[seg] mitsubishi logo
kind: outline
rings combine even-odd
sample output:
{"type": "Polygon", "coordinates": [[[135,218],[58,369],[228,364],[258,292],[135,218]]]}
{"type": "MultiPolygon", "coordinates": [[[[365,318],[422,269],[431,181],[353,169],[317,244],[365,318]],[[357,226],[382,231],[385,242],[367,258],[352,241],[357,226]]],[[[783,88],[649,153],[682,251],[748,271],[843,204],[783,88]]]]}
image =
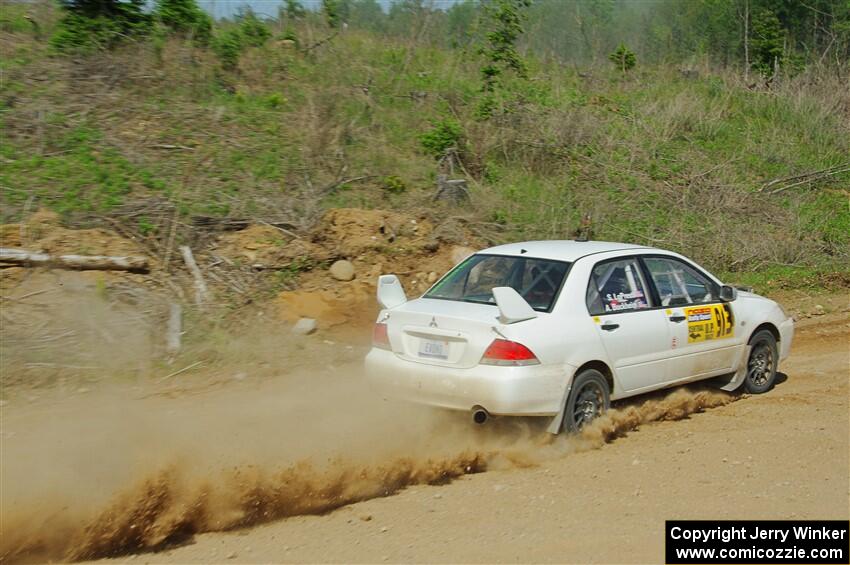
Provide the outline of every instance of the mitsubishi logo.
{"type": "Polygon", "coordinates": [[[434,318],[433,316],[432,319],[429,324],[429,327],[434,327],[434,328],[438,327],[435,316],[434,318]]]}

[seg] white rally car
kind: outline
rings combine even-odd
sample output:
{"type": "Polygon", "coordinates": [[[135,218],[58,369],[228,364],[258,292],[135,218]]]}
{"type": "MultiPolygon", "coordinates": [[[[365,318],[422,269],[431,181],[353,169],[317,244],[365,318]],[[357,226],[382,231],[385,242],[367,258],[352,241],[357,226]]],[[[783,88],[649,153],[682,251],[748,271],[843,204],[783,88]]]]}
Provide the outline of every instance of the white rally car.
{"type": "Polygon", "coordinates": [[[717,377],[725,391],[744,385],[749,393],[763,393],[772,387],[779,361],[788,356],[793,334],[793,320],[772,300],[727,286],[693,262],[671,251],[619,243],[564,241],[534,241],[497,246],[469,256],[436,283],[422,297],[408,301],[396,275],[383,275],[378,280],[378,301],[383,306],[374,329],[373,347],[365,359],[368,377],[385,395],[451,409],[471,411],[476,422],[482,423],[491,415],[554,416],[549,431],[577,430],[608,408],[611,401],[674,385],[717,377]]]}

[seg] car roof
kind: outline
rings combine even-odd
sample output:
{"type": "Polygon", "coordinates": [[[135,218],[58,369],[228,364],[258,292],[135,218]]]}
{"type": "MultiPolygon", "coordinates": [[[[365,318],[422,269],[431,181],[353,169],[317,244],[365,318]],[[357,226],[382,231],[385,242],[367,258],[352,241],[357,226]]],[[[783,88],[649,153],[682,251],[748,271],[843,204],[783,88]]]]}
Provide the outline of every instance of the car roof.
{"type": "Polygon", "coordinates": [[[529,241],[506,244],[493,247],[479,251],[480,254],[489,254],[515,256],[522,256],[572,262],[582,257],[593,254],[614,251],[623,251],[639,249],[643,250],[654,249],[649,247],[631,244],[599,241],[547,240],[543,241],[529,241]]]}

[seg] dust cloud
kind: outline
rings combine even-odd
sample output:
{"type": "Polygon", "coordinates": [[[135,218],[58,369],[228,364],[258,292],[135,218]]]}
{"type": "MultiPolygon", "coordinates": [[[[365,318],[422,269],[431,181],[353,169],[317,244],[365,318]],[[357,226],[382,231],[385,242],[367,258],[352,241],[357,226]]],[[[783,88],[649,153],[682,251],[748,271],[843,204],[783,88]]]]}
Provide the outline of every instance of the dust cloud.
{"type": "Polygon", "coordinates": [[[553,437],[545,432],[546,421],[496,418],[483,427],[474,426],[466,416],[383,401],[367,389],[358,364],[328,364],[322,370],[300,371],[279,378],[251,380],[250,375],[224,388],[175,395],[151,394],[134,387],[116,387],[40,412],[36,409],[3,414],[3,494],[0,559],[3,563],[90,559],[156,550],[183,542],[195,534],[241,528],[296,515],[321,514],[358,501],[391,495],[411,485],[447,483],[458,477],[491,469],[535,466],[547,460],[600,447],[648,422],[682,419],[693,413],[730,403],[737,397],[715,391],[683,389],[611,410],[578,435],[553,437]]]}

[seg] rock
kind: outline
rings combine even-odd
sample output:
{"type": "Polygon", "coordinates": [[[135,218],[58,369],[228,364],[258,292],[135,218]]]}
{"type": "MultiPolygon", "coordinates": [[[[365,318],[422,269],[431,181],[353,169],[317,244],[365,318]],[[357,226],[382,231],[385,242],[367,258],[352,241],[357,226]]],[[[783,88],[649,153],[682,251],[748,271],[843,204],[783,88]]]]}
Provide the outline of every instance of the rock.
{"type": "Polygon", "coordinates": [[[338,260],[331,265],[330,269],[330,273],[333,278],[340,281],[349,281],[355,278],[355,270],[353,264],[346,260],[338,260]]]}
{"type": "Polygon", "coordinates": [[[299,335],[307,335],[311,334],[316,331],[317,327],[317,323],[315,319],[307,318],[302,318],[292,327],[292,333],[299,335]]]}
{"type": "Polygon", "coordinates": [[[814,315],[822,315],[825,313],[825,309],[823,305],[817,304],[814,308],[814,315]]]}
{"type": "Polygon", "coordinates": [[[381,527],[380,530],[382,533],[386,533],[388,530],[388,528],[384,526],[385,527],[381,527]]]}
{"type": "Polygon", "coordinates": [[[237,557],[237,553],[235,552],[231,552],[225,557],[228,559],[234,559],[237,557]]]}
{"type": "Polygon", "coordinates": [[[433,283],[437,280],[438,276],[436,272],[430,272],[427,277],[428,284],[429,283],[433,283]]]}
{"type": "Polygon", "coordinates": [[[362,521],[367,522],[372,520],[372,516],[368,514],[363,514],[365,515],[362,515],[358,518],[362,521]]]}
{"type": "Polygon", "coordinates": [[[468,247],[460,246],[455,246],[451,252],[451,258],[453,263],[455,264],[459,263],[467,257],[476,251],[468,247]]]}

